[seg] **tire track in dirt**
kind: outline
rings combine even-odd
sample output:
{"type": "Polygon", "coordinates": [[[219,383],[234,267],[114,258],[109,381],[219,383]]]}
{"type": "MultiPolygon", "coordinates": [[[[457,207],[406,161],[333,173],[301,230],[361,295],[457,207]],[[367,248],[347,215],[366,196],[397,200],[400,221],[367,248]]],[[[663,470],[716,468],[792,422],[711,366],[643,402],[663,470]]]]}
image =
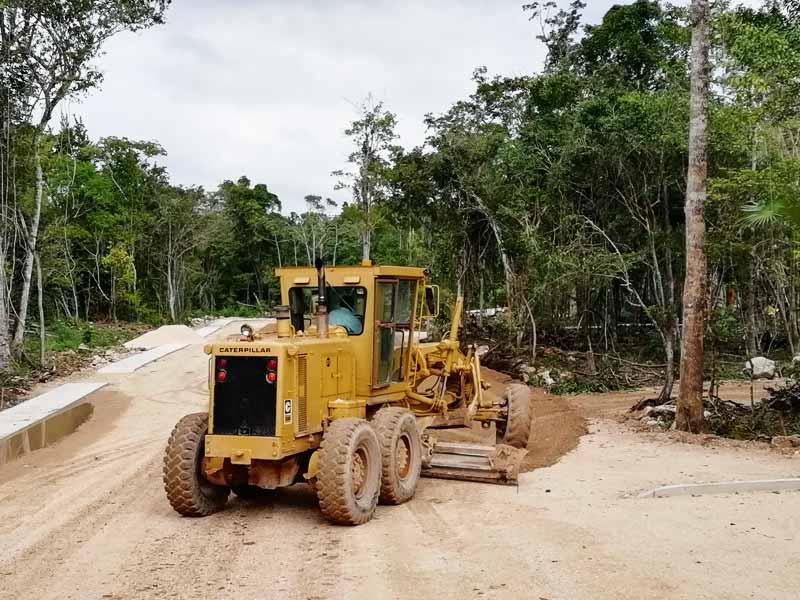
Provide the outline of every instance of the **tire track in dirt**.
{"type": "Polygon", "coordinates": [[[27,523],[20,523],[13,537],[17,542],[5,546],[0,564],[0,572],[13,571],[4,578],[7,589],[17,587],[13,597],[46,597],[49,589],[47,582],[54,577],[64,582],[82,574],[74,569],[75,557],[86,545],[93,545],[93,537],[102,536],[109,524],[115,524],[121,514],[130,516],[142,502],[142,490],[158,469],[161,457],[151,457],[142,463],[136,464],[121,472],[114,485],[106,487],[95,481],[81,488],[81,493],[93,486],[96,492],[90,496],[86,494],[83,501],[76,497],[69,515],[52,514],[49,523],[28,530],[27,523]]]}
{"type": "MultiPolygon", "coordinates": [[[[99,449],[76,457],[70,461],[55,464],[43,473],[26,477],[24,483],[25,487],[31,487],[49,483],[56,483],[67,477],[73,476],[100,465],[105,466],[123,459],[128,459],[131,453],[135,453],[153,444],[164,444],[164,439],[162,435],[144,438],[118,445],[110,445],[105,449],[99,449]]],[[[0,491],[13,486],[7,483],[0,485],[0,491]]],[[[0,504],[5,499],[10,497],[14,494],[0,496],[0,504]]]]}

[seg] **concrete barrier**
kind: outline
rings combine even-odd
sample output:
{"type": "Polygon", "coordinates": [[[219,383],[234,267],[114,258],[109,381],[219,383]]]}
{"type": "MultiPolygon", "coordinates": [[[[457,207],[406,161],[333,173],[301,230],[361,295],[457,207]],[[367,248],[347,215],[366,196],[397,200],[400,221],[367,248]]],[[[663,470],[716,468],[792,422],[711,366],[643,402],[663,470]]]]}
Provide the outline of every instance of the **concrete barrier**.
{"type": "Polygon", "coordinates": [[[134,355],[119,361],[108,365],[98,370],[98,373],[106,374],[115,373],[131,373],[135,371],[149,363],[186,347],[189,344],[183,343],[176,344],[165,344],[143,352],[134,355]]]}
{"type": "Polygon", "coordinates": [[[93,413],[93,407],[85,400],[87,396],[103,387],[106,383],[67,383],[0,413],[0,465],[23,455],[51,444],[73,431],[93,413]]]}
{"type": "Polygon", "coordinates": [[[685,484],[664,486],[641,493],[638,498],[655,498],[685,495],[726,494],[749,492],[769,492],[796,491],[800,490],[800,478],[784,478],[780,479],[757,480],[751,481],[737,481],[712,483],[685,484]]]}

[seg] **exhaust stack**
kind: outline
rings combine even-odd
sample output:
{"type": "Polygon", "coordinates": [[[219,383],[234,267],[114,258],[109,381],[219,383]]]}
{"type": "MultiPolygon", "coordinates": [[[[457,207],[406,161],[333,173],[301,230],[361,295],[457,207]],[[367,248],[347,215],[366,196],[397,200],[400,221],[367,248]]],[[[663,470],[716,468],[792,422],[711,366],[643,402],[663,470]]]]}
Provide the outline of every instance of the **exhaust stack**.
{"type": "Polygon", "coordinates": [[[326,284],[324,267],[324,263],[321,258],[317,258],[315,262],[315,266],[317,270],[318,280],[317,322],[317,330],[319,338],[327,338],[329,327],[326,291],[326,284]]]}
{"type": "Polygon", "coordinates": [[[277,336],[282,338],[292,337],[292,328],[290,318],[290,307],[286,305],[280,305],[275,307],[277,326],[277,336]]]}

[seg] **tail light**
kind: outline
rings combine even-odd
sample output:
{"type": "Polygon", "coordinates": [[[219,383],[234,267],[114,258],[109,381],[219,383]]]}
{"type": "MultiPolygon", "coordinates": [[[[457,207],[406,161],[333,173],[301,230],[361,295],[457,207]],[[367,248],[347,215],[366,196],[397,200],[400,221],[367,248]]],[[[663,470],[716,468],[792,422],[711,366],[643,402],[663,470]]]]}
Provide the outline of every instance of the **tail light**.
{"type": "Polygon", "coordinates": [[[218,357],[215,361],[215,381],[218,383],[224,383],[227,379],[227,373],[226,368],[228,364],[228,359],[222,357],[218,357]]]}
{"type": "Polygon", "coordinates": [[[266,379],[267,383],[273,384],[276,382],[277,378],[278,358],[274,357],[268,357],[266,364],[267,368],[266,379]]]}

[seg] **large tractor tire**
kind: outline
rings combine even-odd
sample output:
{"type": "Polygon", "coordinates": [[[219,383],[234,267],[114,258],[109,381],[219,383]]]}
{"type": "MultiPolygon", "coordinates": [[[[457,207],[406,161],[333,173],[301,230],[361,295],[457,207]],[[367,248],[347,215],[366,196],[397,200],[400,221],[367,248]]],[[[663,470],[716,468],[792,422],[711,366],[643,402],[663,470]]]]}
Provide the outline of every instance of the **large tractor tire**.
{"type": "Polygon", "coordinates": [[[316,479],[316,489],[320,507],[324,516],[333,523],[348,525],[357,525],[365,523],[372,518],[378,501],[381,485],[381,456],[378,438],[375,431],[366,420],[354,418],[344,418],[333,421],[324,436],[320,446],[318,468],[316,479]]]}
{"type": "Polygon", "coordinates": [[[194,517],[207,516],[222,509],[226,502],[229,494],[229,488],[209,483],[202,474],[202,461],[204,454],[204,442],[208,427],[208,413],[195,413],[183,417],[174,428],[168,442],[164,456],[163,477],[166,494],[173,509],[182,515],[194,517]]]}
{"type": "Polygon", "coordinates": [[[504,396],[507,407],[507,420],[504,424],[498,423],[497,428],[497,443],[523,449],[527,448],[530,436],[532,419],[532,405],[531,401],[532,393],[529,387],[523,384],[511,384],[505,389],[504,396]]]}
{"type": "Polygon", "coordinates": [[[422,446],[415,416],[407,409],[396,407],[388,407],[378,411],[372,419],[372,424],[377,433],[381,449],[382,465],[381,490],[379,499],[382,504],[396,505],[406,502],[414,496],[420,476],[422,457],[422,446]]]}

